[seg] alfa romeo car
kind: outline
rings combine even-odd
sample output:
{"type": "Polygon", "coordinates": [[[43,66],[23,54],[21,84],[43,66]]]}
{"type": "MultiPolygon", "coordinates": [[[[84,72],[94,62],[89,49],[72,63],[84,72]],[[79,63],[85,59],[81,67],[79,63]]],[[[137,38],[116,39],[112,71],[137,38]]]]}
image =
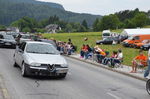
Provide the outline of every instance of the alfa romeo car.
{"type": "Polygon", "coordinates": [[[17,47],[16,48],[14,55],[14,65],[15,67],[18,66],[21,68],[21,72],[22,76],[38,75],[41,76],[55,76],[65,78],[66,75],[68,71],[68,65],[66,61],[60,54],[52,44],[47,43],[43,42],[30,41],[26,41],[22,43],[17,47]]]}

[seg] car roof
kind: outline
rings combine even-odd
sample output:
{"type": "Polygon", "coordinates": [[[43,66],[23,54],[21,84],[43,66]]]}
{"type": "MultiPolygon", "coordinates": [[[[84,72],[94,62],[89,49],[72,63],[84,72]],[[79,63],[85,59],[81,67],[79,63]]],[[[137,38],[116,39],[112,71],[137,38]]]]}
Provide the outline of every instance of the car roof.
{"type": "Polygon", "coordinates": [[[47,44],[52,45],[52,44],[44,42],[36,41],[24,41],[28,44],[32,43],[33,45],[33,43],[38,44],[47,44]]]}

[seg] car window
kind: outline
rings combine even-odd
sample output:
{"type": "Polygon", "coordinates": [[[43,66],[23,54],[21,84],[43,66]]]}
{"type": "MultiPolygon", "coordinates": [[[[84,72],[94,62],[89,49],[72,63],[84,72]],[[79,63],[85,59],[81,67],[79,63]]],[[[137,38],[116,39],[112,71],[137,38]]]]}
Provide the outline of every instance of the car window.
{"type": "Polygon", "coordinates": [[[4,38],[8,40],[14,40],[14,37],[11,35],[4,35],[4,38]]]}
{"type": "Polygon", "coordinates": [[[139,36],[135,36],[134,39],[135,40],[139,40],[139,36]]]}
{"type": "Polygon", "coordinates": [[[60,53],[56,50],[57,49],[53,47],[55,46],[48,44],[43,44],[39,43],[41,44],[37,43],[29,43],[28,45],[27,43],[26,51],[27,53],[31,53],[44,54],[58,54],[60,53]]]}

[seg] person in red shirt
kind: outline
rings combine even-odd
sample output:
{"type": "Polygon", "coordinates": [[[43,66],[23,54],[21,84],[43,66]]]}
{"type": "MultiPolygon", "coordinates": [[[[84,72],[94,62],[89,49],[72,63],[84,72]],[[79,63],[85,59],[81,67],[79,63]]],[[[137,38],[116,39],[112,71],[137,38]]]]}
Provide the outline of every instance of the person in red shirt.
{"type": "Polygon", "coordinates": [[[80,58],[83,58],[84,57],[85,45],[83,44],[81,48],[80,54],[80,58]]]}
{"type": "Polygon", "coordinates": [[[132,71],[129,73],[136,73],[137,71],[137,66],[139,65],[146,66],[147,64],[147,56],[144,55],[142,50],[140,50],[139,53],[139,55],[134,58],[132,62],[132,71]]]}

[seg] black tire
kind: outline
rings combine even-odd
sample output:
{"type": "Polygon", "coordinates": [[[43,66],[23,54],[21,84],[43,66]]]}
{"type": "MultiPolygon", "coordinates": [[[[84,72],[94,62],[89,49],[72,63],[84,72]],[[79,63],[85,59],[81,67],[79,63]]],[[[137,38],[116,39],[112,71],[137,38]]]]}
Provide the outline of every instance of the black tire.
{"type": "Polygon", "coordinates": [[[23,77],[27,77],[28,76],[26,67],[24,63],[23,62],[21,70],[21,74],[23,77]]]}
{"type": "Polygon", "coordinates": [[[146,83],[146,89],[149,95],[150,95],[150,78],[146,83]]]}

